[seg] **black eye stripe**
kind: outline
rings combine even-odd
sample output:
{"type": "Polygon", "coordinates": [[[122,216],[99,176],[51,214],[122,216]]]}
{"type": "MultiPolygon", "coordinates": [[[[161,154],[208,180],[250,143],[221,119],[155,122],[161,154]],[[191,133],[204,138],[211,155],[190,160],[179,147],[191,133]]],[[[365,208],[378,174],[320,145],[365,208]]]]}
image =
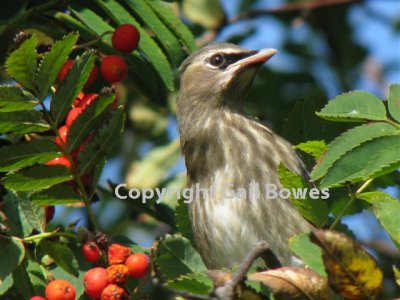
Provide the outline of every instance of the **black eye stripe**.
{"type": "Polygon", "coordinates": [[[224,70],[231,64],[232,64],[242,59],[250,56],[255,54],[258,51],[249,51],[251,52],[243,53],[226,54],[220,53],[215,54],[208,59],[209,63],[213,65],[213,66],[217,66],[219,69],[224,70]],[[219,62],[219,58],[215,58],[218,56],[222,56],[223,62],[220,63],[222,64],[216,64],[215,61],[218,60],[219,62]]]}

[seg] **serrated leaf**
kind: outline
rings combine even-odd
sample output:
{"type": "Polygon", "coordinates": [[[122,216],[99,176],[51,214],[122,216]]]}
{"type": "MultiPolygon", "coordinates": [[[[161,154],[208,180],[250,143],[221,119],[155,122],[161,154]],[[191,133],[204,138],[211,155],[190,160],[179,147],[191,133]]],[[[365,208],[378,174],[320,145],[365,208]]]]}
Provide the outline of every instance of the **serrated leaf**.
{"type": "Polygon", "coordinates": [[[329,168],[340,158],[345,154],[365,142],[381,137],[395,134],[399,130],[390,124],[379,122],[361,125],[351,129],[338,137],[328,146],[328,150],[319,161],[312,171],[311,176],[313,180],[319,179],[327,173],[329,168]]]}
{"type": "Polygon", "coordinates": [[[166,286],[171,289],[188,293],[194,295],[208,295],[213,288],[214,285],[212,280],[204,273],[192,273],[185,275],[183,275],[174,280],[171,280],[166,283],[166,286]]]}
{"type": "Polygon", "coordinates": [[[168,61],[163,53],[156,43],[132,16],[127,10],[117,2],[113,0],[104,1],[96,0],[96,2],[114,22],[120,25],[128,23],[134,25],[138,30],[140,34],[139,50],[143,52],[148,59],[148,61],[157,71],[166,86],[170,91],[174,91],[174,82],[173,73],[170,65],[168,61]]]}
{"type": "Polygon", "coordinates": [[[50,256],[55,262],[58,265],[70,274],[76,277],[79,275],[79,267],[78,262],[70,248],[65,244],[61,242],[57,241],[51,241],[44,239],[40,241],[38,246],[42,252],[50,256]]]}
{"type": "Polygon", "coordinates": [[[18,49],[12,52],[6,62],[7,73],[12,77],[18,82],[25,87],[31,90],[35,90],[35,80],[36,74],[37,57],[36,46],[38,41],[35,35],[34,35],[23,42],[18,49]]]}
{"type": "Polygon", "coordinates": [[[379,191],[372,192],[368,192],[358,195],[358,198],[366,201],[372,204],[373,210],[377,218],[391,238],[399,250],[400,248],[400,204],[399,200],[392,197],[386,193],[379,191]]]}
{"type": "Polygon", "coordinates": [[[314,157],[315,159],[319,159],[326,150],[327,146],[323,140],[319,141],[309,141],[302,143],[299,144],[295,146],[294,145],[294,149],[298,149],[314,157]]]}
{"type": "Polygon", "coordinates": [[[164,23],[180,40],[187,48],[191,53],[197,49],[193,35],[187,27],[181,20],[181,19],[176,16],[172,10],[171,5],[157,0],[145,0],[153,9],[157,13],[159,17],[164,23]]]}
{"type": "Polygon", "coordinates": [[[50,51],[46,53],[40,63],[37,73],[36,80],[36,84],[39,90],[38,98],[43,101],[49,92],[50,88],[54,83],[61,68],[67,59],[72,49],[79,37],[77,33],[70,33],[60,41],[55,42],[52,46],[50,51]]]}
{"type": "Polygon", "coordinates": [[[321,276],[326,277],[327,275],[324,266],[322,258],[322,252],[320,248],[316,245],[310,241],[309,235],[305,233],[289,238],[289,247],[307,266],[315,271],[321,275],[321,276]]]}
{"type": "Polygon", "coordinates": [[[57,125],[63,121],[71,107],[72,103],[78,94],[83,88],[93,67],[95,58],[93,51],[87,51],[81,56],[76,58],[73,65],[66,78],[64,82],[60,84],[57,90],[52,99],[50,108],[54,121],[57,125]]]}
{"type": "Polygon", "coordinates": [[[44,211],[42,207],[34,203],[27,198],[26,195],[18,194],[21,207],[22,210],[27,220],[32,227],[33,228],[39,232],[43,232],[46,224],[44,211]]]}
{"type": "Polygon", "coordinates": [[[156,253],[155,263],[161,274],[166,280],[172,280],[177,278],[180,276],[192,273],[203,273],[207,270],[200,256],[191,245],[189,241],[185,237],[168,235],[158,243],[156,253]]]}
{"type": "Polygon", "coordinates": [[[180,64],[185,55],[179,42],[176,38],[170,31],[163,23],[152,9],[150,5],[144,0],[124,0],[125,2],[148,27],[149,29],[153,31],[155,36],[161,45],[165,50],[172,64],[176,66],[180,64]]]}
{"type": "Polygon", "coordinates": [[[8,275],[12,273],[15,268],[21,263],[25,255],[25,249],[23,243],[14,239],[10,238],[6,238],[2,237],[0,240],[0,266],[1,264],[0,273],[0,286],[8,275]]]}
{"type": "Polygon", "coordinates": [[[195,247],[196,244],[191,226],[191,223],[189,218],[188,205],[187,203],[184,203],[183,199],[178,200],[178,204],[175,209],[175,215],[176,225],[178,230],[183,236],[189,240],[191,244],[195,247]]]}
{"type": "Polygon", "coordinates": [[[388,106],[390,114],[397,122],[400,122],[400,84],[391,84],[389,88],[388,102],[388,106]]]}
{"type": "Polygon", "coordinates": [[[274,299],[283,299],[287,300],[304,299],[308,299],[329,300],[329,288],[328,281],[313,270],[299,267],[282,267],[280,268],[274,269],[256,273],[248,274],[247,276],[248,280],[255,281],[259,281],[269,289],[274,295],[274,299]]]}
{"type": "Polygon", "coordinates": [[[11,112],[16,111],[27,110],[31,109],[37,105],[38,105],[38,101],[34,99],[34,98],[31,94],[26,92],[22,89],[16,86],[6,85],[0,85],[0,112],[11,112]]]}
{"type": "Polygon", "coordinates": [[[133,163],[130,170],[127,175],[125,181],[129,187],[144,188],[149,188],[158,186],[160,182],[164,179],[168,171],[176,162],[179,158],[180,154],[180,145],[179,140],[174,140],[169,144],[157,147],[148,152],[145,158],[140,161],[133,163]]]}
{"type": "Polygon", "coordinates": [[[289,170],[282,164],[280,164],[278,169],[280,181],[283,187],[288,188],[291,192],[291,201],[298,209],[303,216],[312,223],[319,227],[323,226],[327,222],[329,213],[327,205],[320,197],[324,196],[323,193],[316,188],[315,187],[311,187],[304,182],[301,176],[295,174],[289,170]],[[313,195],[313,198],[310,196],[313,195]]]}
{"type": "Polygon", "coordinates": [[[30,283],[31,283],[36,295],[44,295],[47,282],[45,275],[42,270],[40,264],[33,260],[27,260],[27,266],[26,268],[27,274],[29,278],[30,283]]]}
{"type": "Polygon", "coordinates": [[[43,163],[62,155],[59,149],[55,143],[49,140],[42,139],[38,139],[30,142],[13,145],[4,147],[0,149],[0,172],[9,171],[18,169],[30,166],[37,163],[43,163]]]}
{"type": "Polygon", "coordinates": [[[358,122],[367,120],[382,121],[387,120],[386,111],[385,107],[382,101],[375,96],[365,91],[353,91],[348,93],[342,94],[329,101],[327,105],[319,112],[315,113],[319,116],[327,120],[349,122],[358,122]]]}
{"type": "Polygon", "coordinates": [[[11,112],[0,112],[0,134],[4,133],[23,134],[46,131],[50,129],[50,126],[42,120],[42,113],[37,110],[23,110],[25,111],[11,112]]]}
{"type": "Polygon", "coordinates": [[[12,272],[14,282],[18,282],[18,296],[22,299],[29,299],[34,296],[34,290],[26,269],[27,267],[27,260],[25,260],[12,272]]]}
{"type": "Polygon", "coordinates": [[[6,188],[16,191],[24,191],[37,190],[47,188],[55,184],[61,183],[72,179],[72,175],[69,169],[63,166],[35,166],[30,168],[22,170],[18,172],[13,173],[2,179],[2,181],[6,188]]]}
{"type": "Polygon", "coordinates": [[[16,193],[8,191],[4,199],[3,206],[2,208],[7,217],[10,228],[9,233],[12,235],[22,238],[28,236],[32,232],[33,228],[27,220],[21,206],[20,200],[16,193]]]}
{"type": "Polygon", "coordinates": [[[326,270],[328,274],[328,278],[330,285],[338,294],[347,299],[361,300],[368,299],[375,299],[381,289],[383,281],[383,274],[381,270],[374,259],[369,253],[362,249],[360,245],[343,234],[334,231],[322,230],[316,230],[311,233],[311,240],[319,246],[320,246],[323,252],[323,259],[326,270]]]}
{"type": "Polygon", "coordinates": [[[200,25],[209,29],[215,29],[220,27],[225,21],[225,14],[219,1],[207,0],[184,0],[183,3],[183,11],[189,20],[200,25]]]}
{"type": "Polygon", "coordinates": [[[46,189],[42,190],[32,193],[29,197],[31,201],[39,205],[62,205],[69,204],[78,203],[83,201],[81,196],[77,193],[75,189],[68,185],[56,185],[46,189]]]}
{"type": "MultiPolygon", "coordinates": [[[[79,31],[81,37],[87,41],[91,41],[100,35],[107,31],[113,31],[114,29],[99,16],[93,12],[85,8],[81,8],[74,6],[76,9],[72,9],[72,11],[82,22],[71,16],[60,12],[56,13],[55,17],[59,19],[71,29],[79,31]]],[[[135,51],[127,56],[124,57],[129,64],[134,66],[130,75],[136,84],[137,87],[146,93],[152,95],[158,90],[159,83],[155,76],[154,72],[148,64],[144,60],[137,51],[135,51]]],[[[95,44],[100,50],[106,53],[112,53],[116,51],[112,47],[110,35],[106,35],[95,44]]]]}
{"type": "Polygon", "coordinates": [[[77,148],[88,136],[92,130],[96,127],[103,116],[105,112],[107,112],[109,105],[115,100],[115,94],[109,95],[100,95],[98,99],[90,104],[76,119],[69,129],[68,134],[67,147],[67,151],[71,151],[77,148]]]}
{"type": "Polygon", "coordinates": [[[93,168],[112,151],[119,139],[122,134],[125,122],[124,110],[121,107],[115,111],[114,111],[108,123],[97,131],[95,136],[78,156],[80,174],[87,174],[93,168]]]}
{"type": "Polygon", "coordinates": [[[394,135],[375,139],[365,143],[342,156],[340,159],[335,162],[321,182],[321,187],[330,187],[337,186],[347,181],[354,182],[367,179],[376,175],[381,175],[393,171],[399,167],[400,157],[398,154],[400,150],[400,135],[394,135]],[[360,164],[360,161],[367,163],[360,164]]]}

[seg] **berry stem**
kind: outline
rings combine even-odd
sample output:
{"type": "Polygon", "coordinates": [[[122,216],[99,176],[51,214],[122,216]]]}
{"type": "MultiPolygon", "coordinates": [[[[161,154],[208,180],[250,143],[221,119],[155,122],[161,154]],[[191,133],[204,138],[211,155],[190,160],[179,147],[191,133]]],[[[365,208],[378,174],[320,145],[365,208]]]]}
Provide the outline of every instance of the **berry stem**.
{"type": "Polygon", "coordinates": [[[102,40],[102,38],[106,35],[111,34],[114,32],[112,31],[106,31],[94,39],[85,43],[83,43],[79,45],[75,45],[73,48],[74,50],[83,48],[87,48],[93,45],[102,40]]]}

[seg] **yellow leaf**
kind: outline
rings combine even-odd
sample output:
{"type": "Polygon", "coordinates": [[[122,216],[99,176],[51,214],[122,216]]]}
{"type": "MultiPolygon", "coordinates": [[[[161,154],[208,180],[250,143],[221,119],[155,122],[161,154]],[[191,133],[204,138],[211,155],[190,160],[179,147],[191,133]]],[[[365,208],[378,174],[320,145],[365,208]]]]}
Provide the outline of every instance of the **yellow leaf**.
{"type": "Polygon", "coordinates": [[[328,280],[330,285],[338,294],[347,299],[361,300],[374,299],[381,289],[383,281],[383,274],[373,257],[369,254],[356,242],[345,235],[334,231],[324,230],[316,230],[311,233],[311,240],[322,248],[324,265],[328,274],[328,280]]]}

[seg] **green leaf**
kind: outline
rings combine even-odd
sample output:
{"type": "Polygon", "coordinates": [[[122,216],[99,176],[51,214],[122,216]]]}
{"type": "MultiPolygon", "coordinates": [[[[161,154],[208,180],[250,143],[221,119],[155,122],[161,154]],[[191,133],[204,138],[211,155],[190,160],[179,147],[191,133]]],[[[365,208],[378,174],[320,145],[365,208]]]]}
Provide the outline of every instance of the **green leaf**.
{"type": "Polygon", "coordinates": [[[11,273],[4,278],[4,280],[0,281],[0,296],[4,295],[14,284],[14,281],[11,273]]]}
{"type": "Polygon", "coordinates": [[[353,128],[336,138],[332,143],[328,145],[328,150],[314,168],[311,174],[311,178],[316,181],[327,173],[329,168],[341,157],[348,152],[364,143],[380,137],[386,136],[394,134],[399,131],[395,127],[386,123],[379,122],[373,123],[366,124],[353,128]]]}
{"type": "Polygon", "coordinates": [[[102,119],[104,115],[108,110],[109,105],[114,101],[116,95],[113,94],[109,95],[100,95],[98,99],[94,101],[80,114],[78,116],[74,123],[70,127],[68,132],[67,147],[67,151],[71,151],[77,148],[89,135],[92,130],[99,124],[102,119]]]}
{"type": "Polygon", "coordinates": [[[11,112],[0,112],[0,134],[4,133],[23,134],[46,131],[50,129],[49,125],[42,120],[42,113],[37,110],[25,110],[27,111],[11,112]]]}
{"type": "Polygon", "coordinates": [[[96,133],[96,135],[93,139],[84,149],[78,156],[80,174],[86,174],[90,171],[101,161],[113,150],[122,134],[125,122],[125,117],[123,108],[120,108],[113,112],[112,116],[106,125],[99,129],[96,133]]]}
{"type": "Polygon", "coordinates": [[[177,39],[164,24],[159,18],[156,13],[152,10],[151,6],[144,0],[124,0],[126,3],[147,26],[151,30],[153,31],[155,36],[161,45],[165,50],[172,64],[176,66],[180,64],[185,55],[181,46],[177,39]]]}
{"type": "Polygon", "coordinates": [[[184,0],[183,3],[183,11],[186,17],[191,21],[209,29],[216,29],[220,27],[225,21],[225,14],[220,2],[212,0],[184,0]]]}
{"type": "Polygon", "coordinates": [[[25,249],[23,243],[14,239],[10,238],[6,238],[2,237],[0,240],[0,266],[1,264],[0,273],[0,286],[8,275],[12,273],[15,268],[21,263],[25,255],[25,249]]]}
{"type": "Polygon", "coordinates": [[[160,272],[161,275],[168,280],[176,279],[181,276],[192,273],[203,273],[207,270],[200,256],[190,244],[189,240],[180,236],[174,236],[168,235],[158,243],[156,254],[155,263],[160,272]]]}
{"type": "Polygon", "coordinates": [[[31,283],[36,295],[44,295],[47,282],[45,275],[40,265],[36,261],[32,260],[27,260],[27,269],[26,267],[27,274],[29,278],[30,283],[31,283]]]}
{"type": "Polygon", "coordinates": [[[35,35],[34,35],[23,42],[18,49],[11,53],[6,62],[6,67],[9,74],[12,77],[18,82],[25,87],[31,90],[35,90],[35,76],[37,61],[37,57],[36,46],[38,41],[35,35]]]}
{"type": "Polygon", "coordinates": [[[174,82],[173,73],[170,65],[168,61],[163,53],[156,43],[132,16],[127,10],[117,2],[113,0],[109,0],[105,1],[96,0],[96,2],[107,14],[113,21],[119,25],[127,23],[134,25],[139,31],[140,35],[139,50],[147,57],[149,62],[157,71],[166,86],[170,91],[174,90],[174,82]]]}
{"type": "Polygon", "coordinates": [[[69,33],[63,40],[55,42],[52,46],[50,51],[46,53],[40,63],[36,79],[36,83],[39,89],[39,93],[38,98],[43,101],[49,92],[50,88],[54,83],[61,68],[67,59],[72,49],[79,37],[77,33],[69,33]]]}
{"type": "Polygon", "coordinates": [[[400,122],[400,84],[391,84],[389,88],[388,105],[389,111],[391,116],[398,122],[400,122]]]}
{"type": "Polygon", "coordinates": [[[63,166],[36,166],[14,173],[13,173],[2,179],[2,181],[6,187],[6,188],[17,191],[25,191],[36,190],[50,187],[52,185],[67,181],[72,179],[72,175],[69,169],[63,166]]]}
{"type": "Polygon", "coordinates": [[[81,196],[75,191],[75,189],[68,185],[56,185],[47,189],[41,190],[34,193],[30,194],[29,199],[30,197],[31,201],[39,205],[63,205],[68,204],[79,203],[83,201],[81,196]]]}
{"type": "Polygon", "coordinates": [[[10,227],[9,234],[22,238],[30,235],[33,229],[26,217],[22,209],[20,200],[16,193],[8,191],[4,199],[3,206],[3,210],[6,215],[8,220],[8,224],[10,227]]]}
{"type": "Polygon", "coordinates": [[[167,287],[174,290],[183,292],[188,293],[192,295],[205,295],[203,296],[209,295],[210,291],[213,289],[214,285],[213,281],[204,273],[188,273],[190,274],[179,276],[177,279],[168,281],[166,284],[167,287]]]}
{"type": "Polygon", "coordinates": [[[43,163],[62,155],[59,149],[55,143],[49,140],[43,139],[37,139],[30,142],[13,145],[4,147],[0,149],[0,170],[1,172],[14,170],[33,165],[37,163],[43,163]]]}
{"type": "Polygon", "coordinates": [[[354,182],[367,179],[376,175],[381,175],[392,171],[398,168],[400,164],[400,156],[397,154],[400,153],[400,135],[388,136],[375,139],[365,143],[344,155],[340,159],[335,162],[321,182],[321,187],[330,187],[337,186],[347,181],[354,182]]]}
{"type": "Polygon", "coordinates": [[[158,15],[159,17],[170,30],[179,38],[181,42],[185,45],[189,52],[194,52],[197,48],[194,38],[192,34],[185,24],[181,20],[181,19],[176,16],[172,9],[171,4],[170,4],[156,0],[145,0],[152,8],[158,15]]]}
{"type": "Polygon", "coordinates": [[[148,152],[145,158],[135,163],[135,164],[131,172],[127,175],[126,182],[128,186],[139,188],[149,188],[158,186],[163,179],[165,178],[168,171],[176,162],[180,156],[180,144],[178,139],[166,145],[160,146],[148,152]]]}
{"type": "Polygon", "coordinates": [[[80,57],[76,58],[73,65],[64,82],[60,84],[58,90],[54,95],[51,102],[51,113],[54,119],[54,122],[58,125],[64,120],[74,100],[78,94],[83,88],[86,82],[93,67],[95,58],[93,51],[87,51],[80,57]]]}
{"type": "MultiPolygon", "coordinates": [[[[93,12],[85,8],[76,8],[76,10],[72,9],[72,12],[81,20],[86,24],[83,23],[71,16],[60,12],[56,13],[55,17],[62,21],[66,25],[73,30],[78,30],[82,38],[86,41],[90,41],[107,31],[113,31],[114,29],[100,17],[93,12]]],[[[157,95],[156,91],[158,90],[159,84],[158,80],[155,78],[155,74],[150,65],[146,63],[137,51],[135,51],[127,56],[124,57],[129,64],[134,66],[130,75],[136,84],[137,87],[149,95],[157,95]]],[[[106,35],[95,44],[100,50],[106,53],[112,53],[116,51],[112,47],[110,35],[106,35]]]]}
{"type": "Polygon", "coordinates": [[[400,249],[400,204],[399,200],[392,197],[386,193],[379,191],[372,192],[368,192],[358,195],[358,198],[366,201],[372,204],[373,210],[379,221],[394,242],[398,249],[400,249]]]}
{"type": "Polygon", "coordinates": [[[79,267],[78,262],[70,248],[65,244],[61,242],[57,241],[51,241],[44,239],[40,241],[38,246],[41,252],[46,254],[50,256],[55,262],[57,264],[67,272],[72,275],[76,277],[79,275],[79,267]]]}
{"type": "Polygon", "coordinates": [[[291,171],[286,168],[283,164],[280,164],[278,169],[281,185],[291,191],[291,200],[294,205],[298,208],[300,212],[305,218],[318,227],[320,227],[327,223],[329,211],[327,205],[321,198],[323,196],[322,191],[319,191],[316,187],[311,187],[302,180],[301,176],[295,174],[291,171]],[[302,195],[299,191],[306,191],[302,195]],[[315,194],[314,199],[310,196],[315,194]]]}
{"type": "Polygon", "coordinates": [[[6,85],[0,85],[0,112],[11,112],[16,111],[27,110],[31,109],[37,105],[38,103],[31,94],[26,92],[22,89],[16,86],[6,85]]]}
{"type": "Polygon", "coordinates": [[[297,144],[299,145],[294,146],[294,149],[298,149],[314,157],[315,159],[319,159],[323,154],[326,151],[327,147],[324,141],[320,140],[321,141],[306,141],[308,142],[297,144]]]}
{"type": "Polygon", "coordinates": [[[348,93],[342,94],[329,101],[327,105],[319,112],[315,113],[319,116],[327,120],[349,122],[358,122],[368,120],[382,121],[387,120],[386,111],[385,107],[382,101],[375,96],[367,92],[361,91],[354,91],[348,93]]]}
{"type": "Polygon", "coordinates": [[[27,198],[26,195],[18,194],[19,197],[21,208],[27,220],[32,227],[33,228],[39,232],[44,232],[46,224],[45,220],[45,216],[44,209],[40,206],[34,203],[27,198]]]}
{"type": "Polygon", "coordinates": [[[188,203],[184,203],[183,199],[178,200],[178,204],[175,209],[175,215],[176,225],[178,230],[183,236],[189,240],[194,247],[196,246],[196,245],[189,217],[188,207],[188,203]]]}
{"type": "Polygon", "coordinates": [[[13,280],[18,283],[18,288],[17,292],[20,297],[19,299],[29,299],[35,295],[35,291],[28,275],[28,273],[26,269],[27,267],[27,260],[24,260],[13,272],[13,280]]]}
{"type": "Polygon", "coordinates": [[[292,251],[309,267],[321,275],[327,278],[327,276],[322,258],[322,249],[315,244],[311,242],[309,235],[305,233],[303,233],[293,237],[289,239],[289,246],[292,251]]]}

